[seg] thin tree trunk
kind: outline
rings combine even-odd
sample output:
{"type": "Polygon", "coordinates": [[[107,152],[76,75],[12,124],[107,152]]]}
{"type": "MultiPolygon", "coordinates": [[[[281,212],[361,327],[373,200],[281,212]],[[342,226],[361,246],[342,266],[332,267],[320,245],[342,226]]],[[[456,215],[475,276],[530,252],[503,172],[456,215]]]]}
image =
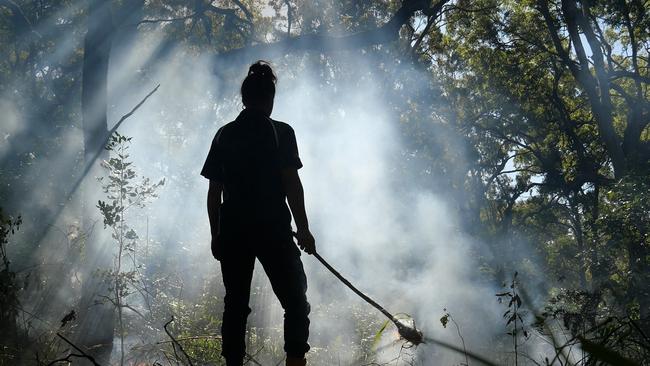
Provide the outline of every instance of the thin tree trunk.
{"type": "Polygon", "coordinates": [[[568,32],[577,57],[577,63],[571,59],[569,52],[563,46],[549,9],[547,0],[537,0],[538,8],[544,19],[554,46],[562,62],[569,70],[588,97],[592,113],[600,134],[600,138],[604,144],[611,159],[615,177],[619,178],[626,174],[627,166],[621,140],[614,130],[611,101],[609,97],[610,90],[606,72],[602,63],[602,54],[599,49],[600,45],[597,40],[591,38],[591,47],[595,58],[601,57],[596,64],[597,78],[591,74],[589,61],[582,43],[578,26],[582,26],[584,34],[593,35],[593,30],[577,11],[576,4],[574,0],[562,0],[562,14],[566,22],[568,32]]]}
{"type": "Polygon", "coordinates": [[[93,164],[92,159],[98,148],[103,148],[103,142],[108,132],[107,119],[107,77],[113,30],[110,2],[95,0],[89,0],[88,15],[88,30],[84,42],[84,57],[82,73],[82,120],[85,150],[84,155],[86,164],[93,164]]]}
{"type": "MultiPolygon", "coordinates": [[[[88,12],[87,17],[88,29],[84,42],[84,53],[82,73],[82,119],[84,146],[84,167],[91,167],[89,178],[99,174],[99,166],[93,158],[102,149],[108,132],[107,121],[107,77],[113,30],[110,1],[88,0],[88,12]],[[91,173],[97,169],[97,174],[91,173]]],[[[86,264],[83,276],[82,298],[79,306],[80,324],[78,335],[78,342],[89,349],[100,364],[108,364],[113,345],[115,312],[112,304],[101,303],[98,296],[109,294],[107,284],[95,274],[96,271],[109,269],[111,265],[110,251],[98,237],[89,238],[86,247],[86,264]]],[[[96,202],[96,184],[87,179],[82,188],[84,204],[82,211],[86,226],[98,215],[92,202],[96,202]]]]}

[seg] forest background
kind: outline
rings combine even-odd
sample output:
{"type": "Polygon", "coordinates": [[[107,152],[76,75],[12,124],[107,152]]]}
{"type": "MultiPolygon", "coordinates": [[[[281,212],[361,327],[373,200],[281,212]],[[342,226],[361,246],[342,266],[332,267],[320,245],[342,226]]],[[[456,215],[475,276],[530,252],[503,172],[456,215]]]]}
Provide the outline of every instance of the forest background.
{"type": "MultiPolygon", "coordinates": [[[[495,364],[585,365],[608,364],[648,364],[650,357],[650,68],[650,2],[643,0],[443,0],[439,1],[165,0],[0,0],[0,276],[0,365],[53,365],[67,362],[130,365],[221,364],[219,330],[223,293],[218,264],[210,256],[205,198],[207,183],[198,174],[216,129],[234,118],[241,108],[238,89],[249,64],[261,58],[271,62],[280,76],[274,118],[292,123],[298,139],[309,215],[321,254],[364,291],[409,322],[414,322],[431,341],[413,348],[380,315],[341,285],[311,257],[303,256],[310,284],[312,365],[480,364],[479,356],[495,364]]],[[[248,333],[248,364],[282,363],[281,312],[264,276],[255,272],[248,333]]]]}

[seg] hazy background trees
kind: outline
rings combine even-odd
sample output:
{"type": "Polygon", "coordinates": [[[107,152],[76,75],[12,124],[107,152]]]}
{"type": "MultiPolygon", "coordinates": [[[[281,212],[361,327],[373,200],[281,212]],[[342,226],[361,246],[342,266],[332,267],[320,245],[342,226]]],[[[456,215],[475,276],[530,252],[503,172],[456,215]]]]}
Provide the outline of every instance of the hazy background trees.
{"type": "MultiPolygon", "coordinates": [[[[2,208],[2,306],[3,342],[8,348],[2,362],[47,363],[60,355],[64,346],[54,342],[56,330],[72,333],[83,346],[105,345],[92,350],[106,363],[112,357],[114,338],[126,333],[117,330],[115,305],[97,298],[110,288],[96,273],[113,265],[114,248],[99,233],[102,219],[95,201],[105,199],[95,178],[107,174],[101,164],[115,153],[104,150],[114,123],[136,105],[158,83],[167,88],[157,69],[170,66],[178,76],[204,71],[158,103],[185,117],[160,112],[154,126],[142,124],[144,108],[124,121],[125,126],[165,143],[165,150],[139,157],[147,177],[169,179],[169,186],[159,199],[179,203],[192,185],[192,166],[203,162],[176,161],[173,157],[197,142],[197,130],[209,136],[221,117],[238,108],[238,86],[247,64],[263,57],[276,64],[284,80],[312,79],[313,99],[340,100],[336,90],[362,89],[368,80],[382,86],[377,93],[400,145],[389,160],[392,177],[409,183],[398,183],[443,196],[462,232],[481,244],[472,250],[466,264],[477,267],[475,280],[496,292],[502,283],[511,283],[515,270],[530,313],[526,321],[559,319],[569,337],[584,337],[638,363],[647,362],[650,327],[650,200],[648,175],[650,164],[649,31],[648,2],[636,0],[588,1],[405,0],[401,1],[196,0],[34,1],[0,0],[0,204],[2,208]],[[214,89],[205,90],[207,107],[184,100],[202,80],[215,80],[214,89]],[[60,329],[58,321],[75,308],[77,319],[60,329]],[[17,235],[9,234],[19,214],[23,221],[17,235]]],[[[207,254],[178,240],[196,241],[194,214],[174,212],[177,235],[159,228],[170,213],[143,211],[128,218],[139,235],[137,297],[138,313],[126,316],[129,335],[150,341],[129,350],[132,357],[151,362],[173,353],[170,343],[155,345],[170,314],[177,316],[171,326],[179,337],[194,338],[186,348],[198,360],[218,362],[219,271],[187,273],[192,261],[207,254]]],[[[268,298],[261,290],[255,295],[250,344],[263,345],[270,355],[276,330],[263,327],[268,298]]],[[[358,354],[373,360],[372,339],[381,325],[368,309],[354,309],[359,325],[358,354]]],[[[513,362],[511,344],[496,337],[474,348],[500,363],[513,362]]],[[[569,357],[568,362],[597,362],[598,352],[569,357]]],[[[322,362],[338,351],[332,347],[315,353],[322,362]]],[[[336,104],[322,106],[322,115],[339,115],[336,104]]],[[[415,362],[426,362],[426,350],[413,354],[415,362]]],[[[538,323],[539,334],[548,338],[551,331],[538,323]]],[[[442,314],[441,309],[431,309],[433,318],[442,314]]],[[[418,266],[402,263],[405,272],[418,266]]],[[[135,138],[134,147],[148,143],[135,138]]]]}

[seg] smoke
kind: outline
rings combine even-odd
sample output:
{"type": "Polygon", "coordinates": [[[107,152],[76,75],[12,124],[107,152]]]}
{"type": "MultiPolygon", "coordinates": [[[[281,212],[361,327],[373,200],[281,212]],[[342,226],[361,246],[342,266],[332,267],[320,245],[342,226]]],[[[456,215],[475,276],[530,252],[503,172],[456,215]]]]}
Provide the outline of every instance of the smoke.
{"type": "Polygon", "coordinates": [[[0,126],[0,137],[2,140],[2,144],[0,144],[0,159],[4,159],[12,150],[16,146],[13,146],[13,141],[12,137],[23,132],[25,126],[20,113],[10,99],[3,98],[0,101],[0,113],[2,113],[3,118],[3,122],[0,126]]]}
{"type": "MultiPolygon", "coordinates": [[[[326,62],[319,56],[294,56],[272,61],[278,69],[279,81],[273,118],[290,123],[294,127],[304,168],[300,170],[306,196],[307,210],[319,252],[358,287],[394,313],[409,313],[426,336],[460,345],[458,334],[451,326],[443,328],[439,320],[446,308],[455,317],[468,349],[485,355],[496,336],[504,334],[503,309],[495,300],[496,285],[482,281],[475,253],[490,255],[483,244],[461,232],[461,221],[441,186],[427,189],[412,177],[420,175],[404,158],[411,153],[400,129],[401,113],[393,107],[387,88],[427,89],[426,81],[407,86],[387,83],[367,71],[382,61],[376,55],[334,54],[326,62]]],[[[209,250],[210,237],[205,204],[208,183],[199,174],[216,129],[236,117],[241,107],[237,91],[249,65],[227,65],[241,71],[237,78],[217,79],[212,70],[219,68],[207,54],[201,55],[179,48],[161,60],[152,60],[163,36],[154,32],[144,36],[111,66],[109,84],[109,121],[115,122],[160,82],[161,88],[118,131],[132,138],[131,158],[141,176],[167,179],[157,199],[129,219],[159,257],[167,258],[166,264],[155,269],[184,280],[180,298],[195,299],[201,295],[206,280],[218,276],[218,262],[212,259],[209,250]]],[[[359,343],[372,344],[384,318],[341,284],[312,257],[302,255],[309,281],[308,297],[313,309],[311,332],[312,358],[347,364],[359,363],[359,343]]],[[[266,291],[256,291],[257,308],[264,316],[252,316],[253,326],[271,330],[280,328],[283,318],[277,300],[266,291]]],[[[412,351],[424,363],[452,364],[464,361],[462,355],[424,344],[412,351]]],[[[403,351],[393,331],[387,330],[377,344],[380,362],[390,361],[403,351]]],[[[65,155],[41,162],[56,165],[74,158],[81,137],[79,131],[67,135],[65,155]]],[[[1,137],[17,133],[21,125],[10,105],[0,104],[0,108],[9,118],[1,137]]],[[[383,71],[382,78],[399,80],[399,73],[413,67],[406,64],[392,71],[383,71]]],[[[255,281],[260,288],[270,288],[258,267],[255,281]]],[[[11,150],[11,144],[1,144],[0,156],[11,150]]],[[[56,181],[65,181],[65,172],[51,176],[56,181]]],[[[259,360],[270,360],[274,354],[262,352],[259,360]]],[[[431,185],[443,181],[431,176],[431,185]]],[[[422,81],[432,76],[422,73],[422,81]]],[[[34,197],[41,195],[35,188],[34,197]]],[[[437,123],[433,120],[418,123],[437,123]]]]}
{"type": "MultiPolygon", "coordinates": [[[[404,169],[404,149],[395,112],[387,108],[383,86],[368,78],[337,80],[336,86],[319,88],[319,82],[308,69],[287,88],[285,95],[278,93],[276,118],[293,122],[305,166],[302,172],[309,212],[318,243],[319,252],[356,284],[391,311],[411,314],[425,335],[458,343],[456,335],[443,329],[439,321],[445,308],[459,316],[459,324],[464,329],[468,346],[480,347],[493,336],[499,319],[496,304],[491,302],[495,293],[476,282],[477,265],[469,254],[474,243],[460,232],[458,220],[443,198],[419,187],[409,180],[409,174],[395,174],[404,169]]],[[[313,286],[309,297],[314,304],[326,303],[332,299],[341,299],[340,308],[312,327],[317,332],[338,323],[342,334],[354,334],[356,324],[336,320],[350,318],[348,304],[364,305],[353,294],[340,284],[315,261],[305,256],[313,286]]],[[[368,65],[368,60],[340,56],[339,65],[350,65],[354,73],[354,65],[368,65]]],[[[400,346],[382,352],[387,361],[397,356],[400,346]]],[[[431,348],[423,346],[420,353],[432,352],[431,348]]],[[[352,364],[354,359],[347,359],[343,363],[352,364]]],[[[450,362],[459,360],[447,355],[450,362]]],[[[329,342],[316,338],[313,342],[329,342]]],[[[368,312],[376,311],[368,306],[368,312]]]]}
{"type": "MultiPolygon", "coordinates": [[[[500,309],[494,297],[495,288],[477,281],[481,274],[471,254],[480,245],[461,233],[458,219],[444,197],[423,189],[409,178],[417,173],[403,160],[407,152],[399,127],[399,114],[389,106],[386,89],[360,68],[377,62],[371,56],[334,55],[329,66],[310,56],[273,60],[280,78],[272,118],[290,123],[294,127],[304,168],[300,170],[306,194],[307,211],[320,253],[354,283],[394,313],[409,313],[427,336],[460,345],[457,331],[442,327],[439,320],[445,308],[455,316],[468,348],[475,351],[485,350],[491,339],[504,332],[500,309]]],[[[240,76],[222,86],[213,75],[210,59],[206,55],[192,56],[180,49],[143,79],[142,85],[113,86],[112,90],[121,90],[111,120],[117,120],[120,113],[157,83],[161,82],[161,89],[122,129],[122,133],[133,137],[132,157],[145,176],[164,176],[169,182],[149,210],[150,235],[165,244],[161,250],[176,259],[179,273],[192,273],[197,279],[212,276],[219,265],[209,255],[209,234],[205,203],[207,182],[198,174],[217,128],[235,118],[241,107],[236,91],[249,65],[240,65],[240,76]],[[214,95],[226,95],[226,101],[216,99],[214,95]]],[[[355,364],[360,356],[358,342],[371,342],[383,322],[381,315],[354,295],[311,257],[302,255],[310,285],[308,295],[313,310],[310,340],[317,360],[336,360],[342,364],[355,364]]],[[[267,291],[256,291],[251,319],[253,327],[266,329],[268,335],[277,335],[273,330],[281,329],[282,313],[276,298],[267,291]]],[[[381,348],[379,361],[387,361],[398,356],[401,350],[393,331],[387,330],[377,346],[381,348]]],[[[463,361],[463,356],[425,345],[416,350],[421,360],[435,359],[456,362],[463,361]]],[[[260,288],[269,288],[259,265],[254,282],[260,288]]],[[[271,356],[262,352],[258,359],[271,362],[271,356]]],[[[133,77],[121,76],[122,80],[131,81],[133,77]]],[[[425,83],[409,87],[425,88],[425,83]]],[[[138,49],[153,42],[144,42],[138,49]]]]}

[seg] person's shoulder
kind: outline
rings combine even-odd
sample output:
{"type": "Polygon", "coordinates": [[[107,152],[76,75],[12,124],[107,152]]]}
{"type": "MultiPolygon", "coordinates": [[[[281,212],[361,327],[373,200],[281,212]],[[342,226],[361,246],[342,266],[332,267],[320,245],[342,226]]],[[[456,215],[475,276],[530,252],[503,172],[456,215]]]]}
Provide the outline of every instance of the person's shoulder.
{"type": "Polygon", "coordinates": [[[218,143],[221,138],[225,135],[226,135],[233,129],[235,121],[231,121],[220,127],[217,131],[214,137],[213,142],[214,143],[218,143]]]}
{"type": "Polygon", "coordinates": [[[235,122],[237,122],[234,120],[232,121],[231,121],[222,126],[219,130],[229,130],[236,126],[235,122]]]}
{"type": "Polygon", "coordinates": [[[278,132],[285,133],[294,133],[294,131],[292,127],[288,123],[272,119],[271,120],[275,126],[278,131],[278,132]]]}

